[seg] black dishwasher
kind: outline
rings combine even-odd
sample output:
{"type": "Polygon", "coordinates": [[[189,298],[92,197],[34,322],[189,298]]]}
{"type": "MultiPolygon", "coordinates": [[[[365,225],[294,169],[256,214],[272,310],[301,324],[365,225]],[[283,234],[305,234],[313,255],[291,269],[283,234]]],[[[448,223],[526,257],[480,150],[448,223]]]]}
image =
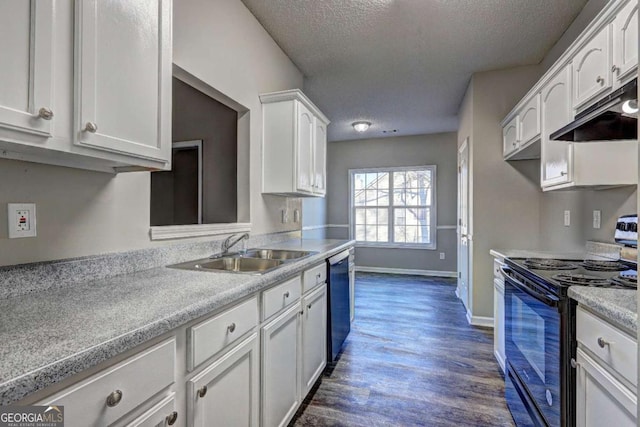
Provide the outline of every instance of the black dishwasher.
{"type": "Polygon", "coordinates": [[[349,261],[348,263],[349,251],[347,250],[332,257],[327,260],[329,274],[328,277],[328,316],[327,339],[328,361],[330,362],[335,360],[350,330],[349,261]]]}

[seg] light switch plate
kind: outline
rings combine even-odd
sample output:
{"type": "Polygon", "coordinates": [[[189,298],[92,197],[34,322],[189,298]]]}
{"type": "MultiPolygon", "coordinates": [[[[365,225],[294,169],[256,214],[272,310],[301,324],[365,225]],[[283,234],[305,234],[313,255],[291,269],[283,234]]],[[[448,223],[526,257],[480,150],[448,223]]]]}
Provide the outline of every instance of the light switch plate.
{"type": "Polygon", "coordinates": [[[601,227],[601,211],[599,210],[594,210],[593,213],[593,228],[596,229],[600,229],[601,227]]]}
{"type": "Polygon", "coordinates": [[[564,213],[564,225],[565,227],[569,227],[570,225],[570,212],[569,210],[565,210],[564,213]]]}
{"type": "Polygon", "coordinates": [[[36,205],[32,203],[8,203],[8,234],[9,238],[13,238],[36,237],[36,205]]]}

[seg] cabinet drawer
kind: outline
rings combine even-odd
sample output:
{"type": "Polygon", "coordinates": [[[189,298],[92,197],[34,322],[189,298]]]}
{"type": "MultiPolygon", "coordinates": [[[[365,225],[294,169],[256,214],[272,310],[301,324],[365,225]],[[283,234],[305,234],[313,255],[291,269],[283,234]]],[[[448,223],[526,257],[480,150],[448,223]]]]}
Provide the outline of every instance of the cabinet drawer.
{"type": "Polygon", "coordinates": [[[589,350],[601,359],[611,368],[635,386],[637,386],[637,342],[623,332],[578,306],[577,313],[576,328],[577,340],[581,345],[589,350]],[[601,337],[604,342],[602,347],[599,343],[601,337]]]}
{"type": "Polygon", "coordinates": [[[240,304],[221,313],[190,328],[188,333],[189,343],[188,371],[192,370],[206,360],[218,353],[236,340],[255,327],[258,323],[258,306],[257,297],[253,297],[247,301],[240,304]]]}
{"type": "Polygon", "coordinates": [[[167,397],[143,414],[130,423],[126,424],[127,427],[163,427],[172,425],[176,425],[180,414],[176,410],[176,404],[175,393],[171,393],[171,395],[167,397]]]}
{"type": "Polygon", "coordinates": [[[61,405],[65,406],[66,427],[97,425],[110,425],[114,422],[175,382],[175,369],[176,347],[175,339],[170,339],[92,377],[41,402],[42,405],[61,405]],[[111,394],[114,399],[111,407],[106,403],[111,394]],[[116,396],[119,390],[120,400],[116,396]]]}
{"type": "Polygon", "coordinates": [[[267,319],[282,309],[297,301],[300,297],[301,293],[301,279],[299,275],[273,288],[263,292],[263,298],[262,302],[263,306],[263,319],[267,319]]]}
{"type": "Polygon", "coordinates": [[[325,282],[327,278],[327,270],[326,265],[327,264],[323,263],[303,272],[303,293],[304,293],[325,282]]]}

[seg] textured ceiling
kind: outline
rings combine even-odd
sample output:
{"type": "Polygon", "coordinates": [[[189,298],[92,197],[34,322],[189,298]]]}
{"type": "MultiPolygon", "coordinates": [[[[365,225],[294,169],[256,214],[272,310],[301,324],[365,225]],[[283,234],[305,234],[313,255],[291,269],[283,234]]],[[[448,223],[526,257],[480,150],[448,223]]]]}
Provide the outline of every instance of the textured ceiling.
{"type": "Polygon", "coordinates": [[[539,63],[585,5],[586,0],[242,0],[275,40],[305,75],[305,92],[332,121],[329,130],[329,141],[388,136],[382,130],[398,129],[396,136],[457,130],[457,112],[470,77],[475,72],[539,63]],[[350,124],[359,119],[374,123],[368,132],[357,134],[350,124]]]}

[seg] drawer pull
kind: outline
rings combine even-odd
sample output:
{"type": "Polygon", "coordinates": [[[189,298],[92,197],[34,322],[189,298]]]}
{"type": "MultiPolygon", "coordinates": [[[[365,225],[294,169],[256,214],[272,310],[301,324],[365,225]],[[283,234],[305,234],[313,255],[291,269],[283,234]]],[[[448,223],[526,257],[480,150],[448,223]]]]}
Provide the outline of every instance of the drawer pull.
{"type": "Polygon", "coordinates": [[[118,405],[121,401],[123,396],[123,394],[121,390],[116,390],[108,395],[106,402],[108,407],[114,407],[118,405]]]}
{"type": "Polygon", "coordinates": [[[596,82],[602,85],[604,84],[605,80],[601,76],[597,76],[599,77],[596,80],[596,82]]]}
{"type": "Polygon", "coordinates": [[[290,294],[290,293],[291,292],[287,291],[283,294],[284,298],[289,298],[290,294]]]}
{"type": "Polygon", "coordinates": [[[236,328],[236,324],[235,323],[231,323],[227,328],[228,333],[232,333],[234,332],[236,328]]]}
{"type": "Polygon", "coordinates": [[[53,119],[54,115],[51,109],[44,107],[43,107],[39,109],[38,113],[38,117],[45,120],[49,120],[53,119]]]}
{"type": "Polygon", "coordinates": [[[598,345],[602,348],[605,348],[606,346],[610,346],[611,342],[606,341],[604,338],[600,337],[597,340],[598,345]]]}
{"type": "Polygon", "coordinates": [[[319,280],[321,278],[322,274],[320,273],[319,272],[316,276],[317,280],[319,280]]]}
{"type": "Polygon", "coordinates": [[[570,364],[571,362],[571,366],[573,369],[577,369],[580,366],[578,362],[573,358],[572,357],[570,364]]]}
{"type": "Polygon", "coordinates": [[[174,425],[177,420],[178,416],[178,413],[175,411],[166,417],[166,421],[167,425],[171,426],[174,425]]]}
{"type": "Polygon", "coordinates": [[[198,397],[202,398],[206,396],[208,389],[207,385],[203,386],[199,389],[198,389],[197,393],[198,397]]]}
{"type": "Polygon", "coordinates": [[[310,302],[307,306],[307,309],[311,309],[312,305],[310,302]]]}

